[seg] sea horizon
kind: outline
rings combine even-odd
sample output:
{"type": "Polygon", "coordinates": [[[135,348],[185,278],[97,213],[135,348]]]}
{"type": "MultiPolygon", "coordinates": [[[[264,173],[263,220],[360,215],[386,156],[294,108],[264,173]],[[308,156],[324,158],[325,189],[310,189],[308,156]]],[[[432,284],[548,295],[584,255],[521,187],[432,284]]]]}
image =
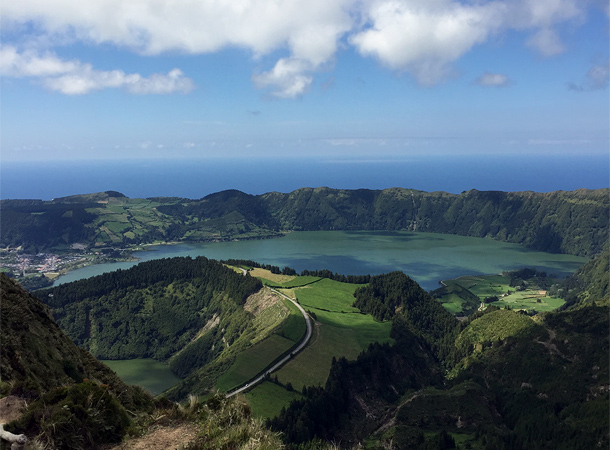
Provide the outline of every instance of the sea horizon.
{"type": "Polygon", "coordinates": [[[215,192],[231,189],[235,189],[254,195],[275,191],[289,192],[306,187],[327,187],[339,189],[381,189],[400,187],[432,192],[443,191],[456,194],[473,189],[481,190],[549,192],[558,190],[597,189],[610,187],[610,155],[591,154],[587,155],[490,155],[473,154],[469,155],[438,155],[396,158],[364,159],[248,158],[117,160],[91,160],[23,162],[3,162],[1,168],[0,199],[36,199],[49,200],[60,197],[106,191],[117,191],[131,198],[143,198],[160,196],[198,199],[215,192]]]}

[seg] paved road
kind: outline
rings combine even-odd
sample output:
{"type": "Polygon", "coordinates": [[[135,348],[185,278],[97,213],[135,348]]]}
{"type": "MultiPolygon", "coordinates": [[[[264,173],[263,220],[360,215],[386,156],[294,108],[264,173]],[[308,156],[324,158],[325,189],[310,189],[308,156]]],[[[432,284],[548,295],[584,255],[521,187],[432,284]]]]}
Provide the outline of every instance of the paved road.
{"type": "Polygon", "coordinates": [[[228,398],[248,389],[264,380],[265,376],[275,371],[283,365],[306,346],[311,337],[313,328],[311,319],[307,313],[298,302],[278,291],[272,288],[266,287],[275,293],[292,302],[299,309],[306,321],[306,333],[304,338],[298,346],[292,349],[290,353],[281,360],[272,366],[268,367],[258,376],[244,385],[226,394],[228,398]]]}

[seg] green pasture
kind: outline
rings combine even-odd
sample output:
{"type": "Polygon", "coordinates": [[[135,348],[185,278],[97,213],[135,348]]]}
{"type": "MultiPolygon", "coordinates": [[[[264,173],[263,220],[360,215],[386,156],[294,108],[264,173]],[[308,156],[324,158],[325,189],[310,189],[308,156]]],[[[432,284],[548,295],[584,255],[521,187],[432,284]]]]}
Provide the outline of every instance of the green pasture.
{"type": "Polygon", "coordinates": [[[333,357],[337,358],[344,357],[353,360],[373,342],[391,342],[390,334],[391,322],[376,322],[372,316],[360,313],[358,309],[352,306],[354,299],[353,294],[358,285],[343,283],[326,279],[320,281],[295,290],[298,301],[305,309],[314,313],[316,317],[315,331],[310,344],[277,372],[278,379],[285,384],[289,382],[299,391],[304,386],[324,384],[329,374],[333,357]]]}
{"type": "Polygon", "coordinates": [[[108,228],[111,232],[119,234],[122,233],[131,228],[131,224],[128,222],[106,222],[105,221],[104,226],[108,228]]]}
{"type": "Polygon", "coordinates": [[[549,297],[532,294],[532,291],[523,291],[519,292],[516,292],[497,301],[492,303],[492,304],[502,308],[507,306],[513,309],[535,310],[541,312],[551,311],[557,309],[565,303],[564,299],[556,297],[549,297]]]}
{"type": "Polygon", "coordinates": [[[279,329],[277,333],[286,338],[291,340],[295,343],[301,342],[306,332],[306,323],[299,309],[291,302],[284,299],[283,301],[285,306],[289,308],[290,314],[282,324],[281,328],[279,329]]]}
{"type": "Polygon", "coordinates": [[[147,390],[153,395],[157,395],[168,389],[178,383],[181,380],[171,371],[167,365],[152,359],[134,359],[132,360],[103,360],[101,361],[113,370],[126,383],[140,386],[147,390]]]}
{"type": "Polygon", "coordinates": [[[291,401],[299,399],[303,396],[295,391],[289,391],[277,384],[267,381],[265,381],[246,393],[245,396],[249,403],[253,413],[256,417],[263,418],[272,418],[278,415],[283,407],[287,407],[291,401]]]}
{"type": "Polygon", "coordinates": [[[290,349],[295,343],[291,340],[276,334],[273,334],[262,341],[247,349],[243,353],[238,354],[232,366],[219,379],[217,383],[217,388],[221,391],[226,392],[248,381],[260,373],[279,356],[290,349]]]}
{"type": "Polygon", "coordinates": [[[444,281],[445,286],[443,290],[445,294],[438,299],[446,309],[455,314],[460,314],[465,306],[473,307],[473,301],[482,302],[486,297],[497,296],[500,300],[490,303],[502,308],[507,306],[513,309],[518,309],[542,311],[550,311],[556,309],[565,303],[563,299],[555,297],[548,297],[544,294],[540,294],[541,288],[530,282],[528,288],[522,291],[516,291],[515,287],[510,287],[510,277],[500,274],[494,275],[472,276],[464,276],[451,280],[444,281]],[[510,291],[509,295],[504,294],[510,291]]]}
{"type": "Polygon", "coordinates": [[[298,301],[305,309],[309,309],[318,310],[343,313],[359,313],[359,310],[353,306],[355,299],[353,295],[356,289],[362,285],[337,282],[329,279],[321,279],[314,284],[310,284],[296,291],[298,301]]]}

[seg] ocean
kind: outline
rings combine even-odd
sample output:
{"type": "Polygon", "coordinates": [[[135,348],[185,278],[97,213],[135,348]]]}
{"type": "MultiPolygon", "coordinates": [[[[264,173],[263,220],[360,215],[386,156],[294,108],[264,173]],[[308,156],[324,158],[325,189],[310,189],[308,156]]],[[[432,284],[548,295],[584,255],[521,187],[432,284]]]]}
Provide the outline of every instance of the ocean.
{"type": "Polygon", "coordinates": [[[0,169],[0,199],[50,199],[71,195],[113,190],[132,198],[142,198],[158,196],[174,196],[195,199],[226,189],[237,189],[250,194],[260,194],[272,191],[289,192],[302,187],[327,187],[349,189],[380,189],[392,187],[411,188],[426,191],[442,191],[457,193],[472,189],[485,190],[550,192],[557,190],[594,189],[610,187],[610,155],[489,155],[442,155],[371,159],[245,158],[222,159],[128,160],[17,162],[3,162],[0,169]]]}

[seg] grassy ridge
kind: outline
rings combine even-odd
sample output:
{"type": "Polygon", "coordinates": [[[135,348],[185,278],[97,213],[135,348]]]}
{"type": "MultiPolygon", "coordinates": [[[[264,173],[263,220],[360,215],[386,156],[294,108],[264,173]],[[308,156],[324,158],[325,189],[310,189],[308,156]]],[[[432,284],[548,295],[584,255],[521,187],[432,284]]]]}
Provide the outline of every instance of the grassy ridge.
{"type": "Polygon", "coordinates": [[[486,342],[495,342],[503,340],[510,336],[515,336],[531,327],[536,326],[534,320],[528,316],[511,311],[501,309],[484,315],[476,319],[465,328],[456,339],[455,344],[457,348],[465,348],[486,342]]]}
{"type": "Polygon", "coordinates": [[[2,207],[0,243],[2,247],[23,247],[30,253],[51,249],[68,249],[73,243],[83,243],[90,247],[151,243],[157,241],[197,241],[270,237],[280,236],[287,231],[346,230],[412,230],[491,238],[521,244],[537,250],[586,256],[594,256],[600,253],[608,235],[608,189],[548,193],[480,191],[473,190],[457,195],[440,192],[426,192],[396,188],[381,191],[318,189],[305,188],[286,194],[276,192],[255,196],[233,190],[212,194],[200,200],[174,198],[130,199],[119,193],[113,192],[69,197],[46,202],[38,200],[2,200],[2,207]]]}
{"type": "Polygon", "coordinates": [[[317,322],[311,344],[276,373],[281,383],[290,383],[297,389],[311,385],[322,385],[326,382],[333,358],[345,357],[349,359],[354,359],[373,342],[390,342],[391,322],[376,322],[372,316],[363,314],[356,308],[352,306],[354,299],[353,294],[358,285],[343,283],[327,279],[294,290],[299,303],[307,310],[314,313],[317,322]]]}
{"type": "Polygon", "coordinates": [[[268,315],[270,311],[275,311],[279,305],[290,312],[282,321],[272,334],[265,333],[265,338],[249,348],[238,354],[232,365],[219,379],[216,387],[221,391],[228,391],[250,380],[260,373],[281,355],[288,351],[294,346],[301,341],[306,331],[305,321],[298,308],[289,301],[284,300],[265,310],[256,318],[255,322],[262,317],[268,315]]]}

